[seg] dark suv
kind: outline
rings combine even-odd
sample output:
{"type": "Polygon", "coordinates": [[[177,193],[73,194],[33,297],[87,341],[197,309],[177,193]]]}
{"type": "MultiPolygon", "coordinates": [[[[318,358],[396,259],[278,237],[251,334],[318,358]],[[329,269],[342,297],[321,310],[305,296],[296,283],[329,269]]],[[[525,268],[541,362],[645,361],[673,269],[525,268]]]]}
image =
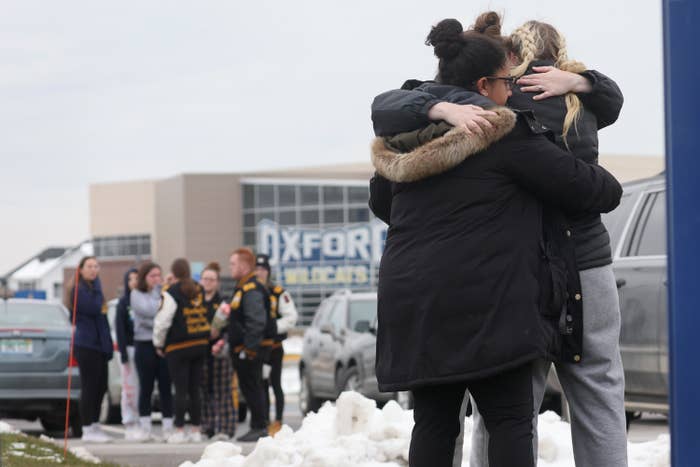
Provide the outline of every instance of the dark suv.
{"type": "Polygon", "coordinates": [[[303,350],[299,368],[301,381],[300,406],[302,413],[318,410],[325,400],[335,400],[343,390],[354,390],[381,403],[396,398],[405,405],[409,403],[406,393],[379,393],[375,372],[377,293],[355,293],[342,289],[321,302],[311,326],[305,332],[303,350]]]}

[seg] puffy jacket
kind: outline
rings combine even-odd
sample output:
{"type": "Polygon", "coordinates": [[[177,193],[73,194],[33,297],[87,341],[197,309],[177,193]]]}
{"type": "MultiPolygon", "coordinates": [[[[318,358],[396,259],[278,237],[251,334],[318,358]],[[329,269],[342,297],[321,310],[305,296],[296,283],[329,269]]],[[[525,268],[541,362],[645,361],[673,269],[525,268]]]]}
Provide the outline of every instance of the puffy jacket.
{"type": "MultiPolygon", "coordinates": [[[[574,212],[605,212],[616,208],[623,190],[613,176],[601,168],[571,157],[548,140],[531,116],[519,115],[500,107],[485,138],[468,137],[462,129],[452,129],[415,149],[404,148],[401,155],[383,139],[376,139],[372,146],[373,162],[379,175],[390,182],[391,200],[370,200],[378,212],[389,213],[389,230],[379,272],[377,356],[376,371],[381,391],[392,391],[486,377],[539,358],[551,358],[559,353],[560,303],[553,303],[551,289],[557,286],[562,298],[561,283],[551,285],[552,270],[547,253],[543,202],[574,212]]],[[[387,193],[387,186],[370,194],[387,193]]]]}
{"type": "MultiPolygon", "coordinates": [[[[510,108],[521,110],[531,110],[538,121],[546,128],[551,130],[557,145],[588,163],[598,163],[598,130],[614,123],[620,114],[624,99],[621,91],[615,82],[601,73],[592,70],[581,73],[592,85],[591,92],[578,94],[583,105],[576,126],[569,129],[566,141],[562,137],[564,118],[567,110],[564,95],[537,101],[533,100],[534,93],[523,93],[518,86],[514,86],[512,95],[508,102],[510,108]]],[[[388,91],[376,97],[372,107],[372,117],[376,136],[388,136],[417,129],[429,125],[428,112],[433,105],[443,101],[475,104],[488,107],[494,105],[485,98],[475,93],[469,97],[461,87],[448,93],[444,92],[440,84],[410,80],[399,90],[388,91]]],[[[585,214],[569,217],[568,222],[573,241],[578,269],[583,270],[604,266],[612,263],[612,255],[609,235],[598,214],[585,214]]],[[[532,74],[533,66],[554,66],[552,61],[541,60],[532,62],[525,74],[532,74]]]]}
{"type": "Polygon", "coordinates": [[[117,342],[121,357],[122,363],[128,363],[128,357],[127,346],[134,346],[134,325],[130,310],[131,309],[130,302],[129,275],[138,271],[134,268],[130,268],[124,275],[124,291],[118,302],[116,310],[115,323],[117,342]]]}

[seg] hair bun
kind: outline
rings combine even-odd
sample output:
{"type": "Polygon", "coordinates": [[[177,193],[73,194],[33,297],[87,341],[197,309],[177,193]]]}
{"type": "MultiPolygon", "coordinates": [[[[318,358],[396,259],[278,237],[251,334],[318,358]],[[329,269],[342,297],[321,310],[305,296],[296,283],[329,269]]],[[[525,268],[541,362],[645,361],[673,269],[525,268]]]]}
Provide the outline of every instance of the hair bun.
{"type": "Polygon", "coordinates": [[[219,274],[221,270],[220,271],[220,266],[218,262],[210,262],[205,268],[205,270],[211,270],[219,274]]]}
{"type": "Polygon", "coordinates": [[[462,42],[463,26],[457,19],[444,19],[432,28],[426,39],[425,44],[433,47],[435,56],[441,59],[449,59],[455,57],[460,51],[462,47],[462,42]]]}
{"type": "Polygon", "coordinates": [[[490,11],[479,15],[471,29],[479,33],[495,38],[501,38],[502,23],[501,16],[496,12],[490,11]]]}

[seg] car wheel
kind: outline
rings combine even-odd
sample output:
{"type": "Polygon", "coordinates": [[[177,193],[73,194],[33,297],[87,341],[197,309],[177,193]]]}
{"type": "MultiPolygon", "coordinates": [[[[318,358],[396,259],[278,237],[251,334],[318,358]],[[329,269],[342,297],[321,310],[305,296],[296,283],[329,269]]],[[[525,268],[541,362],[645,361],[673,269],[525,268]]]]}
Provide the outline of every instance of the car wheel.
{"type": "Polygon", "coordinates": [[[625,412],[626,420],[626,427],[627,431],[629,431],[632,421],[635,420],[641,419],[641,412],[637,412],[627,411],[625,412]]]}
{"type": "Polygon", "coordinates": [[[351,366],[343,373],[339,384],[340,392],[349,391],[357,392],[361,392],[362,386],[361,382],[358,368],[355,366],[351,366]]]}
{"type": "Polygon", "coordinates": [[[40,419],[41,424],[45,431],[50,432],[64,432],[64,423],[59,418],[47,416],[41,416],[40,419]]]}
{"type": "Polygon", "coordinates": [[[319,410],[322,404],[322,400],[313,396],[307,372],[301,369],[300,382],[299,405],[302,415],[306,415],[310,412],[315,412],[319,410]]]}

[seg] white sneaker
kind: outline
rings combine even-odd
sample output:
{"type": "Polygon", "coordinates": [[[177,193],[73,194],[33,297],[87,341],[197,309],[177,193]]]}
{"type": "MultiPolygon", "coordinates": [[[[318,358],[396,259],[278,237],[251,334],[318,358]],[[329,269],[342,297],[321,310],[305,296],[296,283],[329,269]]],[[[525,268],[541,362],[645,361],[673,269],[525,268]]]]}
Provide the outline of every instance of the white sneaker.
{"type": "Polygon", "coordinates": [[[141,432],[137,424],[130,424],[125,426],[125,431],[124,438],[125,440],[136,441],[141,441],[138,438],[141,432]]]}
{"type": "Polygon", "coordinates": [[[223,433],[218,433],[212,437],[211,440],[212,441],[228,441],[231,439],[230,438],[227,434],[223,433]]]}
{"type": "Polygon", "coordinates": [[[190,432],[188,437],[190,442],[195,443],[200,443],[204,440],[203,439],[202,433],[198,430],[196,431],[192,431],[190,432]]]}
{"type": "Polygon", "coordinates": [[[188,439],[184,431],[179,429],[172,434],[167,438],[167,442],[170,444],[180,444],[185,443],[189,440],[188,439]]]}
{"type": "Polygon", "coordinates": [[[95,423],[83,429],[83,435],[80,439],[84,442],[91,443],[108,443],[112,441],[112,438],[102,431],[95,423]]]}

